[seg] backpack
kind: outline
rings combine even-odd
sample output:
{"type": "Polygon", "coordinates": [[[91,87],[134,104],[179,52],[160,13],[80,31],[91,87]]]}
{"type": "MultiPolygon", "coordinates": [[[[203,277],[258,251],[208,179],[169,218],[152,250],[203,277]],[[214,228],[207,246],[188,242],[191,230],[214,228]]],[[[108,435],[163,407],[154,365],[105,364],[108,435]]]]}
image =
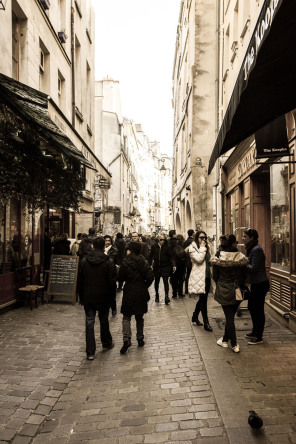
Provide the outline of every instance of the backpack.
{"type": "Polygon", "coordinates": [[[184,249],[181,245],[177,244],[174,250],[174,254],[176,258],[177,265],[180,265],[185,264],[186,257],[186,253],[184,249]]]}

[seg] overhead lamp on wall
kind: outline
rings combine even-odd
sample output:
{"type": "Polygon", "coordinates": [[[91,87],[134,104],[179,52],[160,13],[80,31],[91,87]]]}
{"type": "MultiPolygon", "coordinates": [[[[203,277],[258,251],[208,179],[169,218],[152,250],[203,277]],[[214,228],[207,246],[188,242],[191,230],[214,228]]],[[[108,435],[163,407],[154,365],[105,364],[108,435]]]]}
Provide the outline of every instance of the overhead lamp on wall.
{"type": "Polygon", "coordinates": [[[0,0],[0,10],[5,10],[6,6],[7,0],[0,0]]]}

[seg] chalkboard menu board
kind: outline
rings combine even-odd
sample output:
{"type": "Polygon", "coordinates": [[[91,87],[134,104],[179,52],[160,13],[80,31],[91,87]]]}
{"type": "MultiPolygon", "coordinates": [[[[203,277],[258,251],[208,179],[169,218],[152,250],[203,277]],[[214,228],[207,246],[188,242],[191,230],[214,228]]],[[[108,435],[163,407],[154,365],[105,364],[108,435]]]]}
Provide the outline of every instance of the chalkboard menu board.
{"type": "Polygon", "coordinates": [[[75,303],[76,299],[76,287],[77,279],[78,263],[79,259],[77,256],[55,255],[51,255],[51,261],[50,272],[48,289],[47,293],[51,296],[56,295],[71,296],[73,304],[75,303]]]}

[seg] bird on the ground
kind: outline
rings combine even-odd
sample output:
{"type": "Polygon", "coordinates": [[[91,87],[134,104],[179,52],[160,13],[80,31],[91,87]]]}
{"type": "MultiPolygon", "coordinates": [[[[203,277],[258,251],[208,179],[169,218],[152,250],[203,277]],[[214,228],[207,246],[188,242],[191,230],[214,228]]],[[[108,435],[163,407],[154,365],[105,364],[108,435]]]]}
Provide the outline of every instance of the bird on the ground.
{"type": "Polygon", "coordinates": [[[253,410],[252,409],[249,413],[248,424],[254,429],[259,430],[263,425],[263,421],[261,417],[253,410]]]}

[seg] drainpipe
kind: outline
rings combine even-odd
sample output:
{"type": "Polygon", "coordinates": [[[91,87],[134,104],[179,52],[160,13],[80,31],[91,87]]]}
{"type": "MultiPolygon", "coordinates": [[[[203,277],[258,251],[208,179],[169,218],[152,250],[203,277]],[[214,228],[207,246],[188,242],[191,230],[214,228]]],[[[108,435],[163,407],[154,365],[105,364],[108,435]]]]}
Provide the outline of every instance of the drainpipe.
{"type": "Polygon", "coordinates": [[[71,62],[72,82],[72,124],[75,129],[75,104],[76,100],[75,95],[75,29],[74,25],[75,21],[75,15],[74,0],[71,0],[71,62]]]}

